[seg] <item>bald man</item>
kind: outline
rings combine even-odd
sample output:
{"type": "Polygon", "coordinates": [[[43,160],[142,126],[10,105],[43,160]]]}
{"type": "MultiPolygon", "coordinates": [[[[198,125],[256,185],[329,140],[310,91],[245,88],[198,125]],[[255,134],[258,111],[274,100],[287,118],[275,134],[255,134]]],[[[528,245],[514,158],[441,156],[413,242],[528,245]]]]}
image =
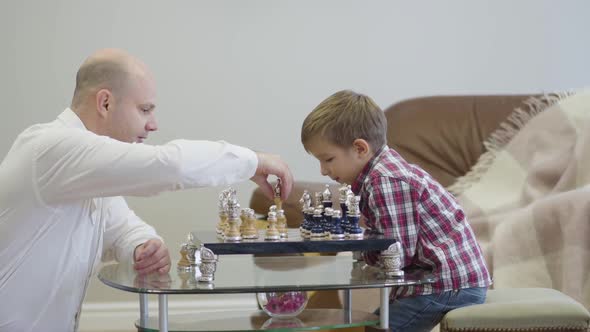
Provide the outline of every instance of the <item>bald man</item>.
{"type": "Polygon", "coordinates": [[[53,122],[31,126],[19,135],[0,166],[0,331],[76,331],[82,303],[89,279],[100,261],[112,260],[133,263],[138,274],[169,272],[171,264],[168,249],[154,230],[131,211],[122,196],[147,196],[167,191],[198,187],[227,185],[249,179],[258,184],[271,199],[274,191],[267,179],[270,174],[281,178],[283,199],[287,197],[292,187],[293,179],[287,165],[276,155],[254,152],[246,148],[222,142],[178,140],[157,146],[142,144],[150,133],[158,129],[156,118],[156,90],[153,76],[143,62],[121,50],[100,50],[85,60],[77,73],[75,90],[71,106],[63,111],[53,122]]]}

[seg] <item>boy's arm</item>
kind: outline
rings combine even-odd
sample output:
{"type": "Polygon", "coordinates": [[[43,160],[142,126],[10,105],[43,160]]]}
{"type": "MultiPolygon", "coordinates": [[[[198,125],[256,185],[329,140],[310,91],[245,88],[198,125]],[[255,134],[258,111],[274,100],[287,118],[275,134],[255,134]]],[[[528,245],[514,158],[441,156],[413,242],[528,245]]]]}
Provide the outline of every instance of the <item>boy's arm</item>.
{"type": "MultiPolygon", "coordinates": [[[[369,186],[366,186],[367,194],[369,214],[367,218],[366,224],[373,232],[391,236],[401,243],[402,247],[402,263],[404,267],[410,264],[415,252],[418,238],[419,225],[418,224],[418,212],[416,206],[419,198],[416,192],[405,182],[385,177],[379,177],[372,180],[369,186]]],[[[364,255],[365,260],[370,264],[375,264],[379,257],[378,252],[369,252],[364,255]]]]}

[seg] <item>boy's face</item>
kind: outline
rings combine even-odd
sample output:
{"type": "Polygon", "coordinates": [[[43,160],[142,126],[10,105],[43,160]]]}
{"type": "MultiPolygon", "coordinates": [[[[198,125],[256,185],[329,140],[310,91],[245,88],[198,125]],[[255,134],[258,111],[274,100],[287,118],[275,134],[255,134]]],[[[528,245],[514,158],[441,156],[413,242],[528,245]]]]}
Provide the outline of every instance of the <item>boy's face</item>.
{"type": "Polygon", "coordinates": [[[333,144],[322,138],[313,138],[308,145],[309,153],[313,155],[320,163],[321,174],[330,178],[340,183],[352,184],[356,179],[370,158],[370,149],[366,146],[360,146],[355,142],[350,148],[346,148],[333,144]]]}

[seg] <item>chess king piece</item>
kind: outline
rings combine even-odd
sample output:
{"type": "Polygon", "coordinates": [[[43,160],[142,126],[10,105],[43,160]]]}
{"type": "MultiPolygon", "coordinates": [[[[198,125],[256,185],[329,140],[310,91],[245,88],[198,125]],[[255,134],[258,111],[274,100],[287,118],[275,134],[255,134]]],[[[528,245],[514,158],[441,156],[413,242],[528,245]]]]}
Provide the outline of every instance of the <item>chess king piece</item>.
{"type": "Polygon", "coordinates": [[[225,190],[220,193],[219,198],[218,205],[219,221],[216,227],[216,231],[219,235],[223,236],[226,230],[227,226],[228,211],[227,204],[227,196],[228,190],[225,190]]]}
{"type": "Polygon", "coordinates": [[[288,236],[287,226],[286,219],[284,212],[284,210],[278,208],[277,213],[277,228],[279,232],[281,238],[287,238],[288,236]]]}
{"type": "Polygon", "coordinates": [[[228,221],[227,221],[229,225],[228,229],[225,234],[225,239],[229,241],[241,241],[242,239],[239,227],[240,217],[239,218],[240,212],[240,206],[237,201],[236,194],[235,190],[231,190],[228,199],[228,205],[227,203],[229,213],[228,217],[228,221]]]}
{"type": "Polygon", "coordinates": [[[349,202],[348,209],[349,209],[348,213],[348,217],[349,225],[347,237],[354,239],[363,239],[363,231],[358,225],[360,217],[360,210],[359,206],[360,202],[360,196],[351,196],[349,202]]]}
{"type": "Polygon", "coordinates": [[[308,221],[307,214],[306,216],[307,211],[311,205],[311,195],[310,195],[308,190],[304,190],[303,194],[299,201],[301,205],[301,209],[303,218],[300,224],[299,230],[303,236],[306,228],[306,224],[308,221]]]}
{"type": "Polygon", "coordinates": [[[279,240],[280,238],[280,234],[277,228],[277,221],[276,212],[272,211],[270,211],[267,218],[268,224],[265,236],[265,240],[279,240]]]}
{"type": "Polygon", "coordinates": [[[345,238],[344,230],[342,229],[341,224],[341,211],[337,210],[333,211],[332,219],[333,227],[330,233],[330,238],[336,240],[340,240],[345,238]]]}
{"type": "Polygon", "coordinates": [[[331,208],[333,203],[332,202],[332,194],[329,188],[329,184],[326,184],[325,187],[324,191],[322,193],[322,205],[326,208],[331,208]]]}
{"type": "Polygon", "coordinates": [[[342,220],[343,222],[346,218],[347,210],[348,189],[349,189],[347,185],[343,184],[339,189],[339,203],[342,215],[342,220]]]}
{"type": "Polygon", "coordinates": [[[349,234],[350,222],[348,218],[348,213],[350,201],[351,199],[354,195],[351,189],[351,185],[346,185],[345,187],[339,188],[342,190],[343,196],[340,197],[340,201],[344,203],[343,207],[341,204],[342,212],[342,220],[341,224],[346,236],[349,234]]]}

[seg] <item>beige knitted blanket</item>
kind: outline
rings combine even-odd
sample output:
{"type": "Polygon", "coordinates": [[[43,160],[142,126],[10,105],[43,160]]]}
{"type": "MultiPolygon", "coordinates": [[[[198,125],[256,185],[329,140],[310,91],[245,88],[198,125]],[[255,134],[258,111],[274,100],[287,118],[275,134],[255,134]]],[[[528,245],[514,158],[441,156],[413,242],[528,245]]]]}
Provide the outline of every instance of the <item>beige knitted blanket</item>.
{"type": "Polygon", "coordinates": [[[571,95],[554,95],[528,100],[528,109],[518,109],[486,143],[488,150],[480,159],[474,169],[448,189],[458,197],[465,210],[484,252],[496,288],[523,287],[545,287],[557,289],[581,302],[586,308],[590,307],[590,89],[571,95]]]}

